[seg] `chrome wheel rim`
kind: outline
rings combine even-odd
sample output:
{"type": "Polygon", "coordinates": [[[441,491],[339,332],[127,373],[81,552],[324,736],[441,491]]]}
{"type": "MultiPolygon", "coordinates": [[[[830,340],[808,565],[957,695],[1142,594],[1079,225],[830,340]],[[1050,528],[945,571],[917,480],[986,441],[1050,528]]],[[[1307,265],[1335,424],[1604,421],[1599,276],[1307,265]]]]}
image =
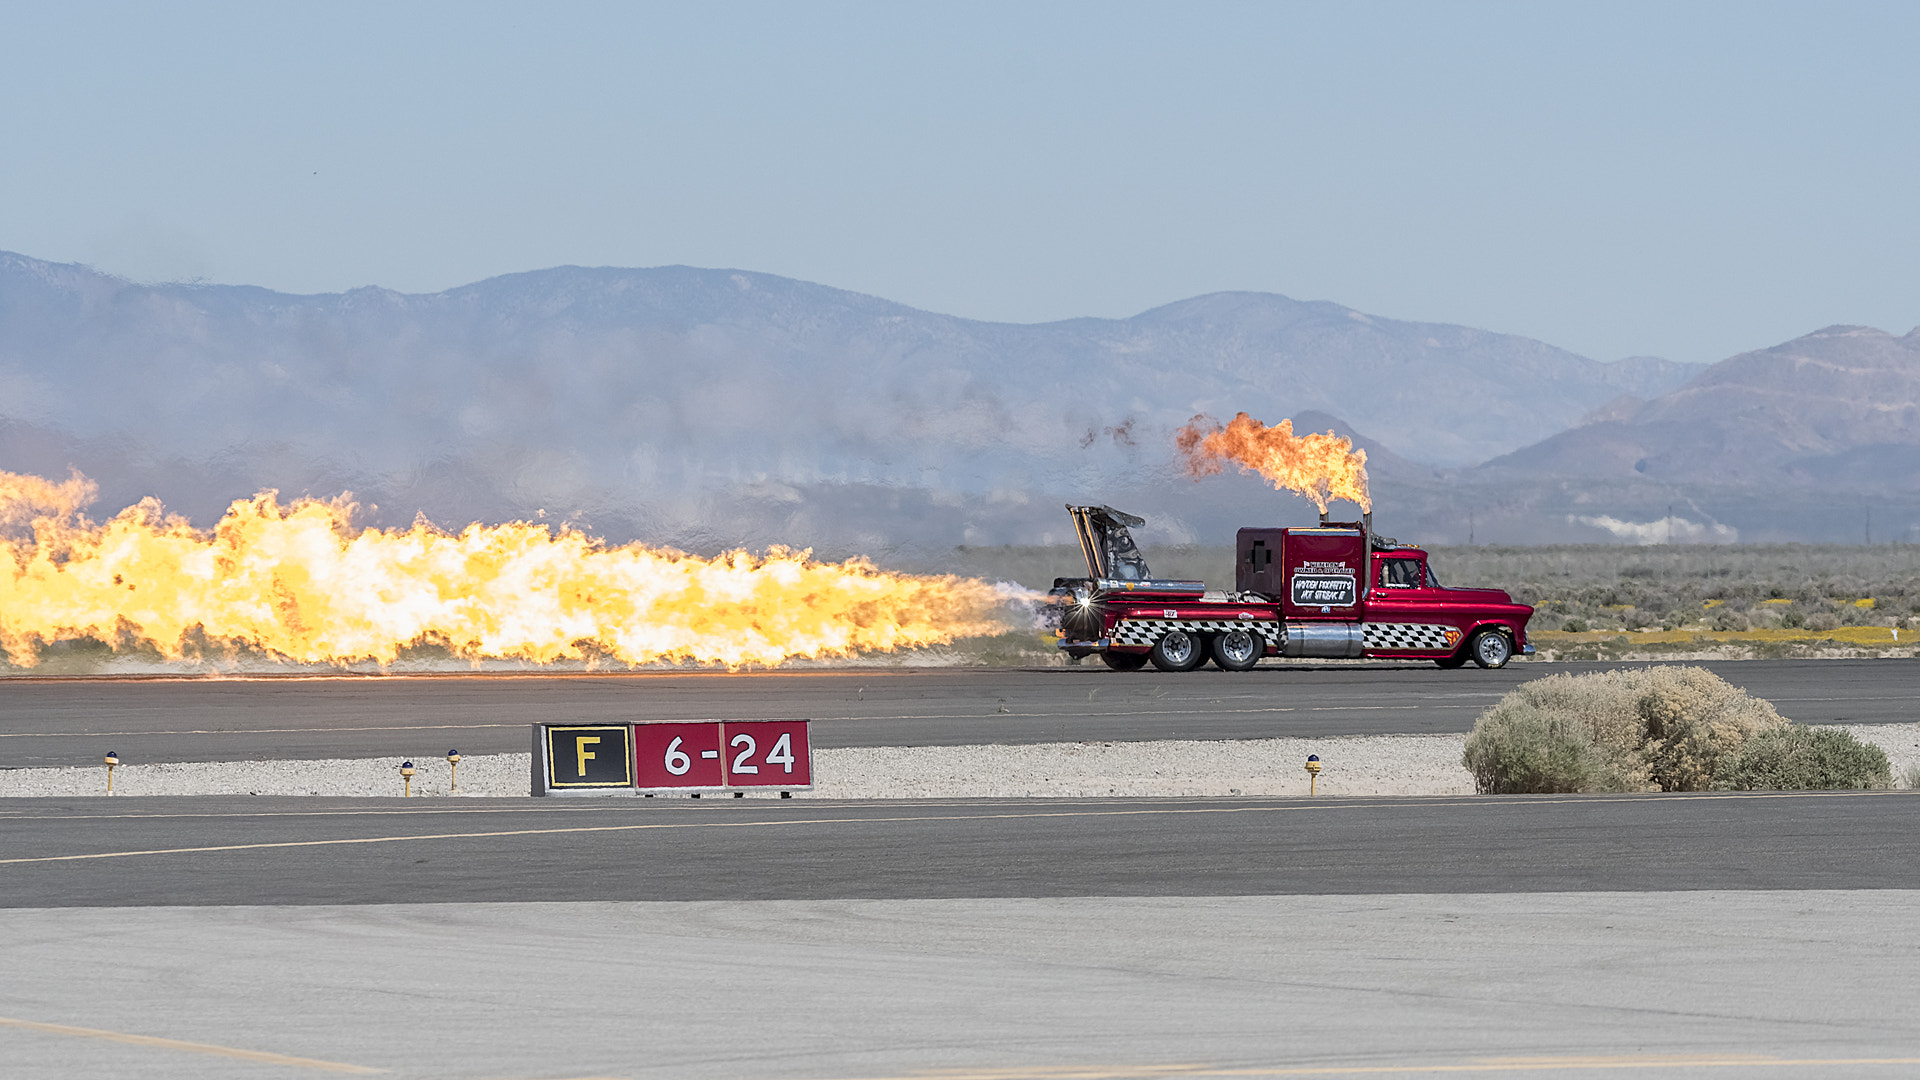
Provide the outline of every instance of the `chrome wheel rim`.
{"type": "Polygon", "coordinates": [[[1167,634],[1162,640],[1162,653],[1170,661],[1177,664],[1184,664],[1193,657],[1195,650],[1195,642],[1191,636],[1181,631],[1174,631],[1167,634]]]}
{"type": "Polygon", "coordinates": [[[1233,663],[1244,663],[1252,657],[1254,652],[1254,641],[1251,635],[1243,630],[1234,630],[1225,635],[1221,643],[1221,652],[1233,663]]]}
{"type": "Polygon", "coordinates": [[[1477,650],[1480,659],[1490,666],[1497,666],[1505,661],[1509,654],[1504,637],[1497,632],[1490,632],[1481,637],[1477,650]]]}

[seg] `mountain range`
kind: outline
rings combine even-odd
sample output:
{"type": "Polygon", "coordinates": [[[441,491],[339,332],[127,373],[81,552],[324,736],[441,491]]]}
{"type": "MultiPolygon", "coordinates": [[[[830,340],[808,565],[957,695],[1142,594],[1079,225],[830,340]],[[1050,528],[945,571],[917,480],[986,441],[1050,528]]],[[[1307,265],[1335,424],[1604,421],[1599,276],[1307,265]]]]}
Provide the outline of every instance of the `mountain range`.
{"type": "Polygon", "coordinates": [[[0,253],[0,469],[60,476],[75,467],[101,483],[100,513],[151,495],[205,525],[233,499],[269,487],[288,495],[356,492],[369,523],[527,519],[575,522],[613,540],[641,539],[699,550],[781,543],[923,561],[956,544],[1051,542],[1068,538],[1061,501],[1104,501],[1148,514],[1151,540],[1223,543],[1237,524],[1294,519],[1311,510],[1248,476],[1189,481],[1172,458],[1171,433],[1196,415],[1294,417],[1298,429],[1341,429],[1368,447],[1381,519],[1435,542],[1636,538],[1653,517],[1681,517],[1704,538],[1825,539],[1837,503],[1878,499],[1884,540],[1919,520],[1920,338],[1842,326],[1707,367],[1645,357],[1600,363],[1531,339],[1457,326],[1392,320],[1330,303],[1259,293],[1216,293],[1126,317],[1017,325],[959,319],[802,281],[737,270],[555,267],[418,296],[371,288],[306,297],[226,284],[135,284],[82,267],[0,253]]]}

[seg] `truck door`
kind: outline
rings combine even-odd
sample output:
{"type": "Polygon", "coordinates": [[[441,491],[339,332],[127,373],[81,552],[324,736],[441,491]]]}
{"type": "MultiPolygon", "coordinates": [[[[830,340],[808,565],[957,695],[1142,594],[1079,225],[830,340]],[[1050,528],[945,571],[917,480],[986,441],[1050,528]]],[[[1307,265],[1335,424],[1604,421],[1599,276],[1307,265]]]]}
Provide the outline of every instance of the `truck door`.
{"type": "Polygon", "coordinates": [[[1374,559],[1374,586],[1368,598],[1363,629],[1368,654],[1415,654],[1435,656],[1453,653],[1462,638],[1459,615],[1445,602],[1444,591],[1434,587],[1421,552],[1378,552],[1374,559]]]}

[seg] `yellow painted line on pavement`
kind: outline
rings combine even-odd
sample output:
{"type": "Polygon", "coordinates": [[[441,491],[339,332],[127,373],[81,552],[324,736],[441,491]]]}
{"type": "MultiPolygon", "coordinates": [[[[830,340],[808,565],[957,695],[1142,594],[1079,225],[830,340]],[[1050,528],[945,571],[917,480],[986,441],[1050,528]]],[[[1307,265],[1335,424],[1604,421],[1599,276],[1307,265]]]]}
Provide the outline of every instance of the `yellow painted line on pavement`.
{"type": "MultiPolygon", "coordinates": [[[[73,861],[140,856],[201,853],[479,838],[718,828],[782,827],[841,824],[1135,816],[1181,814],[1221,814],[1322,809],[1311,806],[1290,807],[1232,807],[1183,809],[1165,808],[1133,810],[982,814],[876,816],[740,821],[674,822],[406,835],[267,842],[0,859],[0,865],[73,861]]],[[[1324,809],[1336,809],[1330,802],[1324,809]]]]}
{"type": "Polygon", "coordinates": [[[275,1053],[237,1048],[218,1045],[105,1030],[0,1017],[0,1026],[51,1034],[95,1039],[133,1045],[201,1054],[262,1063],[349,1074],[368,1075],[383,1073],[381,1069],[275,1053]]]}
{"type": "MultiPolygon", "coordinates": [[[[1342,802],[1328,799],[1284,805],[1173,807],[1103,810],[1071,810],[1013,813],[874,816],[735,821],[670,822],[399,835],[217,845],[0,859],[0,866],[144,856],[484,838],[670,830],[715,829],[880,823],[1017,820],[1268,813],[1330,812],[1374,808],[1383,804],[1377,801],[1342,802]]],[[[1870,797],[1888,793],[1863,791],[1761,792],[1691,795],[1694,801],[1720,801],[1729,799],[1870,797]]],[[[1552,804],[1605,799],[1609,796],[1564,796],[1545,798],[1501,797],[1471,797],[1459,799],[1453,805],[1503,806],[1552,804]]]]}
{"type": "Polygon", "coordinates": [[[1791,1068],[1908,1066],[1920,1064],[1920,1058],[1782,1058],[1748,1055],[1636,1055],[1626,1056],[1495,1058],[1459,1063],[1419,1063],[1392,1065],[1265,1067],[1228,1068],[1187,1065],[1124,1067],[1045,1067],[923,1071],[895,1077],[865,1078],[861,1080],[1149,1080],[1161,1077],[1255,1077],[1456,1074],[1692,1068],[1791,1068]]]}

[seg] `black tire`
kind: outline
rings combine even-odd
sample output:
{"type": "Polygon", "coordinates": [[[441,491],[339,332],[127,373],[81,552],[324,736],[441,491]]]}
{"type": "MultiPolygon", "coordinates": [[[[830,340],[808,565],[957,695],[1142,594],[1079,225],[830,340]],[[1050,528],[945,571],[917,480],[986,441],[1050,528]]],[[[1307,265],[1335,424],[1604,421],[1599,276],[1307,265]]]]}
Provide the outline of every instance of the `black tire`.
{"type": "Polygon", "coordinates": [[[1265,642],[1258,632],[1246,628],[1237,628],[1215,635],[1210,642],[1210,651],[1215,664],[1224,671],[1240,672],[1252,669],[1265,654],[1265,642]]]}
{"type": "Polygon", "coordinates": [[[1144,654],[1130,653],[1121,653],[1110,651],[1100,653],[1102,661],[1111,669],[1117,671],[1138,671],[1146,665],[1148,657],[1144,654]]]}
{"type": "Polygon", "coordinates": [[[1484,669],[1497,669],[1503,667],[1511,658],[1513,651],[1511,640],[1498,630],[1488,629],[1477,633],[1469,644],[1468,651],[1477,666],[1484,669]]]}
{"type": "Polygon", "coordinates": [[[1167,672],[1183,672],[1192,670],[1206,659],[1204,644],[1198,636],[1183,630],[1175,629],[1166,632],[1154,644],[1149,654],[1150,661],[1159,670],[1167,672]]]}
{"type": "Polygon", "coordinates": [[[1469,658],[1466,652],[1463,650],[1449,657],[1441,658],[1434,661],[1439,668],[1450,670],[1461,668],[1468,663],[1469,658]]]}

